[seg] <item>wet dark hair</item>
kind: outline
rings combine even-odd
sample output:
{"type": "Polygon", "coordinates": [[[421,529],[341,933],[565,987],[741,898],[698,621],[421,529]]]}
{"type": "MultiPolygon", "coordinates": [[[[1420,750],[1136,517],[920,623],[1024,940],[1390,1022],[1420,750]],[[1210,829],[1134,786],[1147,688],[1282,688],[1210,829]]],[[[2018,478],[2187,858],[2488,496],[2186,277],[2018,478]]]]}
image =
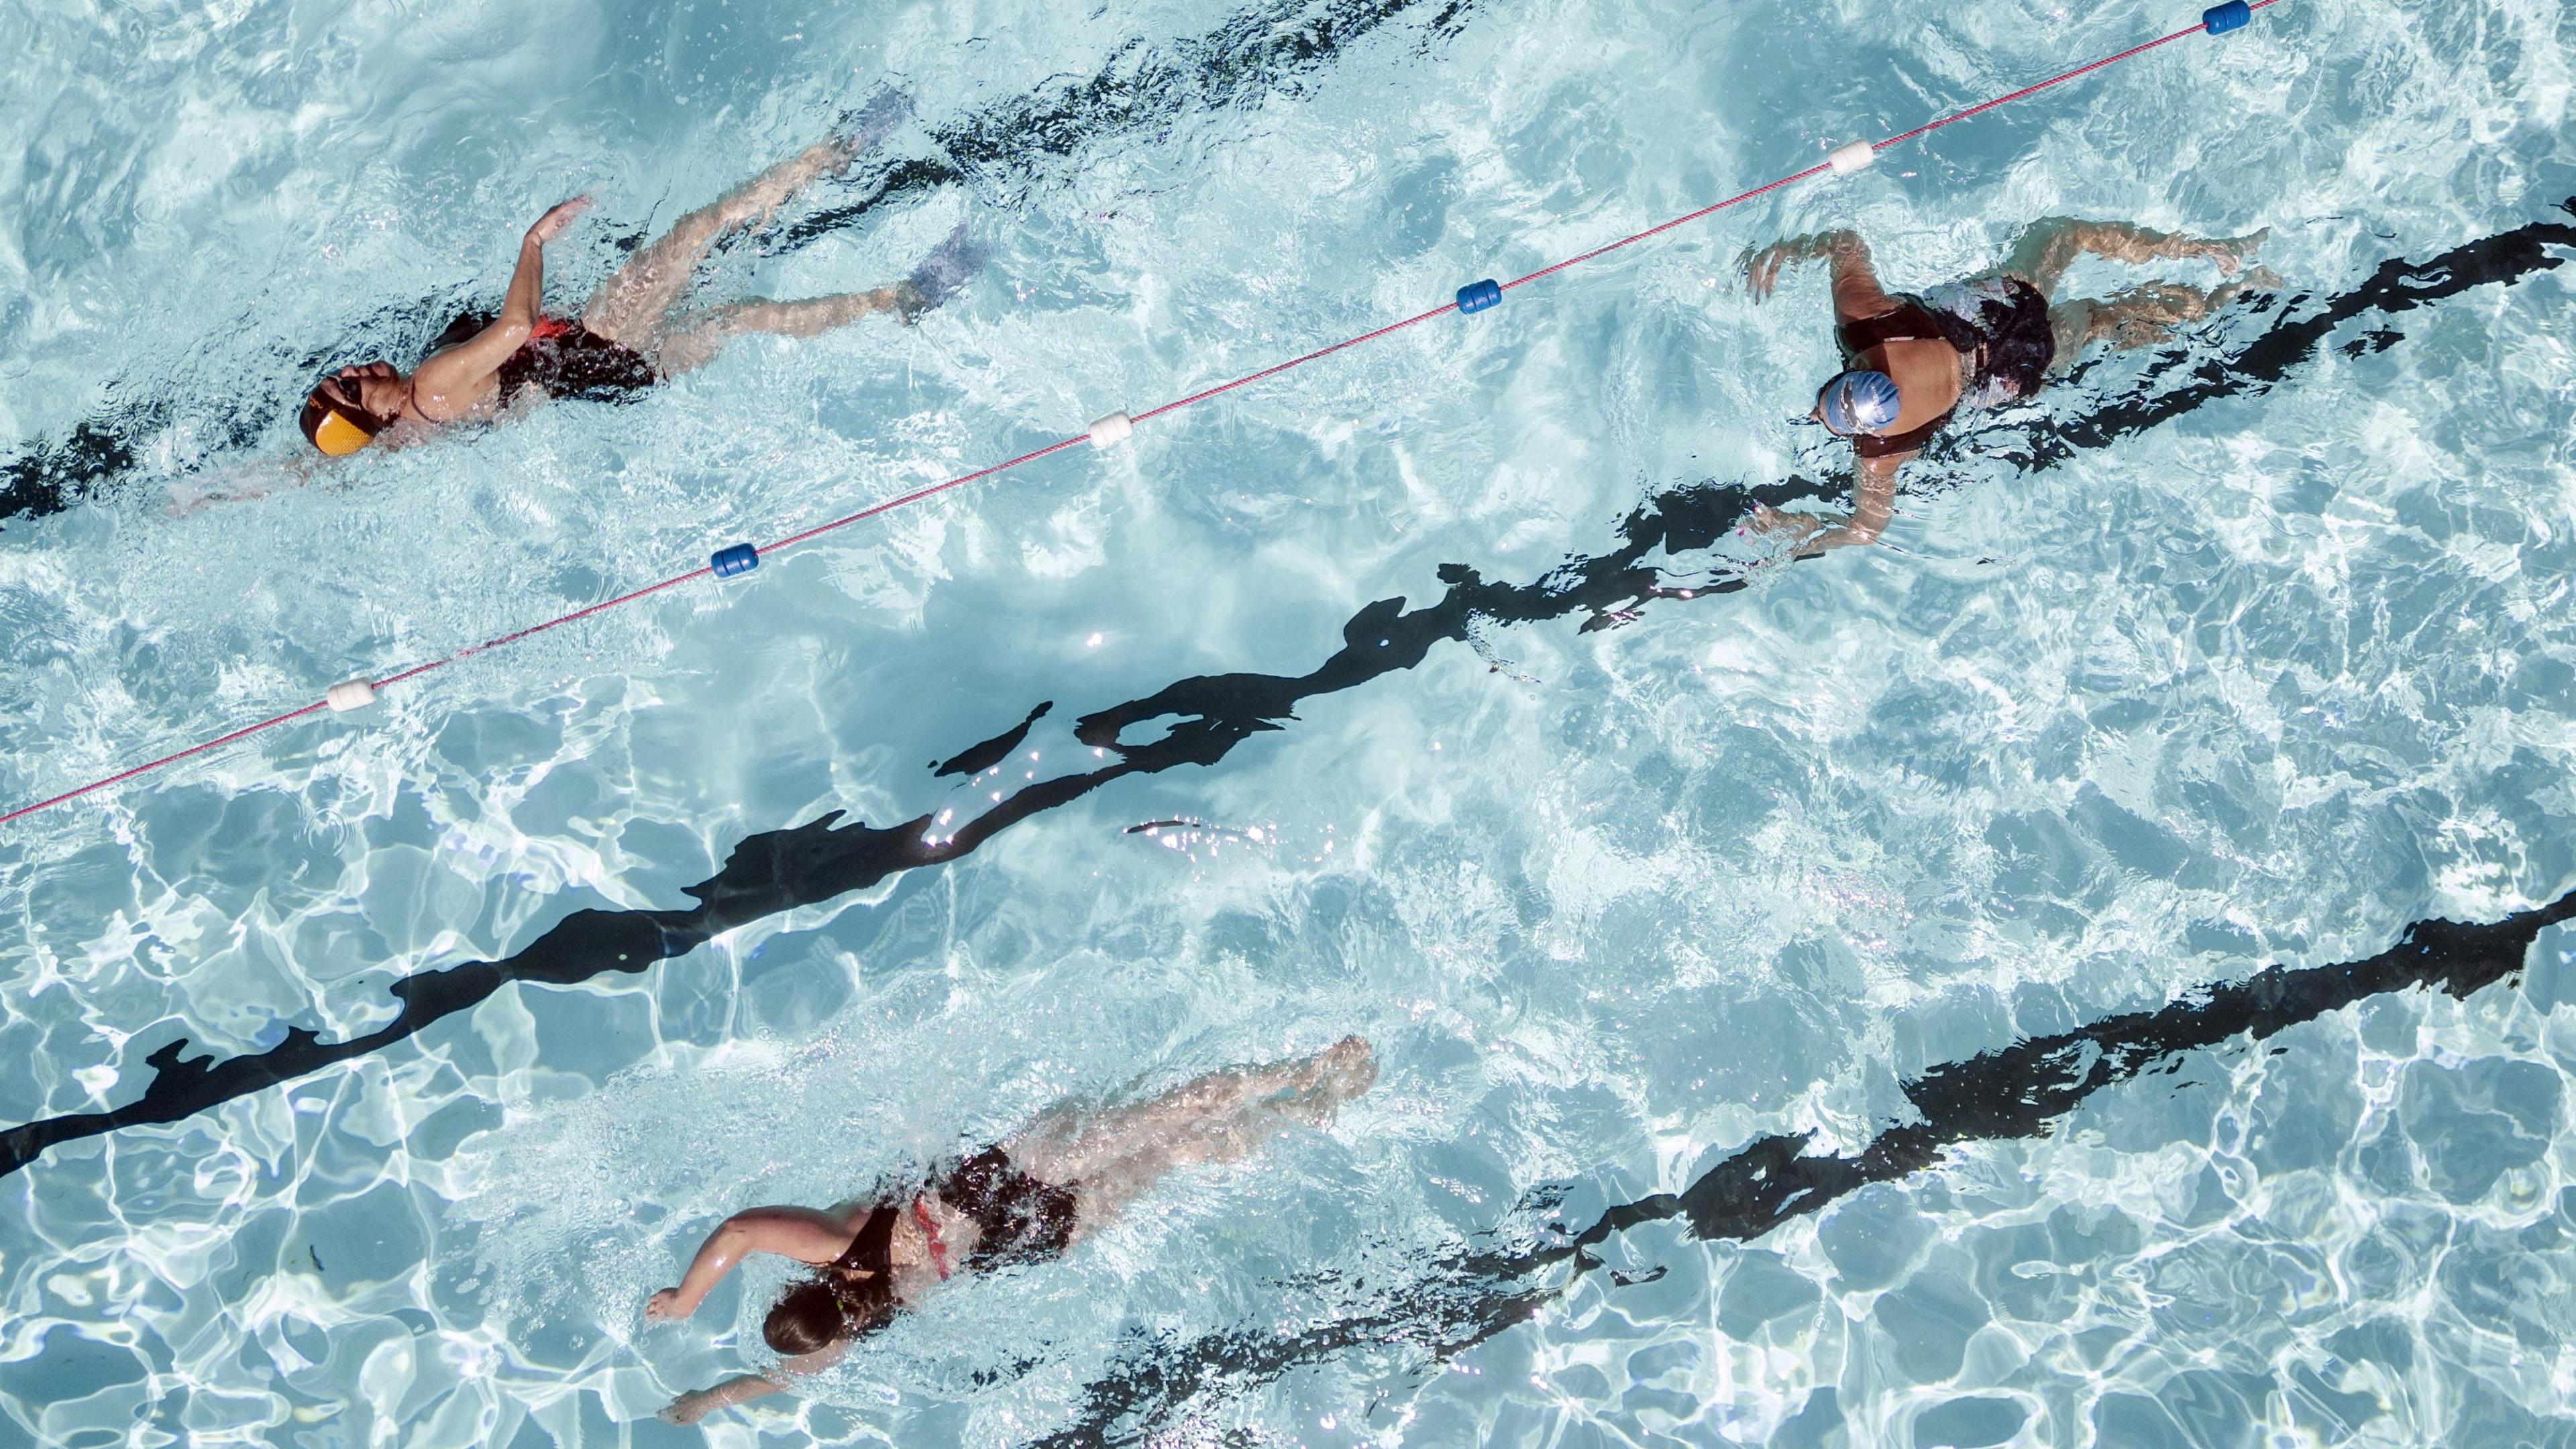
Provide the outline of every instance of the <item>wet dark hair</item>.
{"type": "Polygon", "coordinates": [[[856,1281],[837,1281],[828,1269],[826,1275],[791,1286],[771,1309],[764,1322],[763,1337],[769,1348],[783,1355],[795,1356],[812,1353],[838,1342],[856,1339],[887,1325],[899,1309],[887,1273],[856,1281]]]}
{"type": "Polygon", "coordinates": [[[792,1286],[769,1312],[764,1322],[763,1337],[769,1348],[783,1355],[793,1356],[813,1353],[849,1335],[847,1311],[833,1285],[817,1279],[792,1286]]]}

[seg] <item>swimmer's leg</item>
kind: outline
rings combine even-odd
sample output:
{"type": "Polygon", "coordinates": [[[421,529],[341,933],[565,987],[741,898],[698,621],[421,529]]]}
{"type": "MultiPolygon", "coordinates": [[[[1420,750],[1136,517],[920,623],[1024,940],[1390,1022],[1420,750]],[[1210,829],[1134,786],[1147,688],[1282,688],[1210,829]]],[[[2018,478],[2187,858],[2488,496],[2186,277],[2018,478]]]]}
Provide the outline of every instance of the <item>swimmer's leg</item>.
{"type": "Polygon", "coordinates": [[[974,241],[962,220],[942,241],[931,250],[896,289],[904,294],[905,322],[908,326],[924,313],[937,308],[959,292],[979,272],[990,255],[987,249],[974,241]]]}
{"type": "Polygon", "coordinates": [[[840,173],[909,114],[909,98],[889,90],[856,115],[842,132],[774,167],[714,203],[684,215],[668,232],[631,258],[597,290],[584,309],[583,326],[597,336],[649,352],[708,249],[727,232],[762,225],[800,188],[825,175],[840,173]]]}
{"type": "Polygon", "coordinates": [[[1234,1069],[1204,1076],[1150,1101],[1088,1115],[1051,1114],[1005,1146],[1006,1154],[1019,1169],[1042,1181],[1073,1185],[1077,1197],[1077,1236],[1105,1223],[1178,1165],[1239,1160],[1292,1120],[1321,1126],[1341,1104],[1365,1092],[1376,1078],[1376,1064],[1367,1042],[1353,1036],[1314,1056],[1270,1066],[1234,1069]]]}
{"type": "Polygon", "coordinates": [[[657,370],[665,377],[674,376],[710,361],[728,340],[751,332],[806,337],[844,326],[878,312],[893,311],[908,325],[958,292],[983,264],[985,250],[973,242],[962,223],[901,282],[871,291],[789,302],[755,299],[702,313],[667,331],[656,353],[657,370]]]}
{"type": "Polygon", "coordinates": [[[2102,304],[2090,299],[2071,299],[2051,305],[2048,314],[2053,346],[2052,358],[2046,373],[2052,377],[2062,375],[2072,370],[2083,350],[2093,338],[2096,311],[2102,304]]]}
{"type": "Polygon", "coordinates": [[[728,341],[753,332],[807,338],[847,325],[882,311],[909,315],[906,283],[865,292],[786,302],[752,299],[697,314],[664,335],[655,355],[656,371],[666,378],[694,369],[713,359],[728,341]]]}
{"type": "Polygon", "coordinates": [[[2137,264],[2159,259],[2208,259],[2232,276],[2268,236],[2267,230],[2239,238],[2201,239],[2178,233],[2164,233],[2124,223],[2059,217],[2040,220],[2025,231],[1999,271],[2027,278],[2045,296],[2053,297],[2066,269],[2085,253],[2124,263],[2137,264]]]}
{"type": "Polygon", "coordinates": [[[846,165],[849,158],[837,140],[817,144],[715,202],[683,216],[665,234],[632,257],[601,285],[584,309],[583,326],[597,336],[648,352],[670,311],[688,287],[695,268],[715,242],[728,232],[762,223],[799,188],[825,173],[846,165]]]}
{"type": "MultiPolygon", "coordinates": [[[[2245,289],[2278,286],[2278,277],[2258,267],[2241,279],[2207,291],[2181,284],[2148,284],[2124,290],[2105,300],[2064,304],[2051,310],[2052,328],[2060,328],[2060,311],[2069,313],[2069,324],[2080,318],[2081,333],[2075,340],[2075,350],[2095,340],[2108,340],[2115,350],[2133,350],[2166,341],[2175,328],[2203,319],[2236,299],[2245,289]]],[[[2072,350],[2062,354],[2071,359],[2072,350]]]]}

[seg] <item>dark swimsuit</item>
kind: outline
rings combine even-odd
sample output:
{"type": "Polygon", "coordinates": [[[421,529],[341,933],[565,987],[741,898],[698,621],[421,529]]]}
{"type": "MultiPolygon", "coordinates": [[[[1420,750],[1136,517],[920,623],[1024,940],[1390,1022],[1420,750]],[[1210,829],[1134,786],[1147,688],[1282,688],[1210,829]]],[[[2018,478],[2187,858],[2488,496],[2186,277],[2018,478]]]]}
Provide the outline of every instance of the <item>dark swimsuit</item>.
{"type": "Polygon", "coordinates": [[[1076,1197],[1070,1188],[1043,1182],[1012,1166],[1001,1147],[992,1147],[961,1163],[933,1187],[939,1198],[978,1224],[980,1237],[966,1267],[990,1269],[1040,1261],[1062,1254],[1069,1245],[1075,1224],[1076,1197]]]}
{"type": "MultiPolygon", "coordinates": [[[[1001,1147],[992,1147],[968,1159],[925,1189],[979,1225],[979,1241],[964,1267],[988,1270],[1036,1262],[1062,1254],[1069,1246],[1075,1222],[1076,1197],[1071,1189],[1037,1180],[1012,1165],[1001,1147]]],[[[848,1247],[824,1272],[843,1304],[853,1333],[867,1332],[891,1319],[901,1306],[892,1286],[891,1237],[901,1210],[882,1203],[872,1209],[848,1247]]]]}
{"type": "Polygon", "coordinates": [[[826,1270],[827,1278],[841,1301],[853,1332],[867,1332],[890,1320],[900,1307],[893,1291],[890,1246],[898,1212],[892,1207],[881,1205],[873,1209],[847,1249],[826,1270]]]}
{"type": "MultiPolygon", "coordinates": [[[[547,317],[539,320],[528,341],[501,364],[497,372],[501,405],[506,408],[516,401],[524,387],[536,387],[545,398],[624,402],[661,380],[651,360],[630,348],[590,332],[579,322],[547,317]]],[[[472,338],[491,323],[490,316],[470,313],[459,316],[430,348],[432,354],[472,338]]]]}
{"type": "Polygon", "coordinates": [[[1860,354],[1887,341],[1943,340],[1965,359],[1960,401],[1942,415],[1899,435],[1855,434],[1850,439],[1859,458],[1872,458],[1917,451],[1954,416],[1959,407],[1981,408],[2033,394],[2041,384],[2055,352],[2046,299],[2027,279],[2009,276],[1936,289],[1939,304],[1907,294],[1890,294],[1898,306],[1888,314],[1840,322],[1837,334],[1848,365],[1856,362],[1860,354]]]}

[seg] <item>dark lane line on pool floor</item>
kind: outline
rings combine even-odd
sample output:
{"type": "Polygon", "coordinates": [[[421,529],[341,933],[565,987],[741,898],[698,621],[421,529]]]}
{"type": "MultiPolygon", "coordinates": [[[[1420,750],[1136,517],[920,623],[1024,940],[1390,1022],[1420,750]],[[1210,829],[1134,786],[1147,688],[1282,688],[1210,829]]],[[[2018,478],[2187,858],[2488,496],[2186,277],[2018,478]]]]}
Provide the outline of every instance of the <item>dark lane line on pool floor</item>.
{"type": "MultiPolygon", "coordinates": [[[[1922,1120],[1887,1129],[1856,1154],[1810,1154],[1808,1136],[1763,1136],[1718,1162],[1682,1190],[1610,1208],[1579,1234],[1550,1220],[1527,1236],[1544,1239],[1505,1249],[1447,1251],[1416,1282],[1363,1295],[1355,1276],[1328,1320],[1291,1332],[1267,1321],[1178,1343],[1140,1332],[1124,1366],[1088,1385],[1075,1423],[1034,1442],[1045,1449],[1138,1442],[1202,1394],[1240,1394],[1296,1368],[1353,1352],[1401,1345],[1440,1363],[1530,1319],[1603,1264],[1588,1251],[1637,1226],[1679,1219],[1696,1239],[1750,1241],[1867,1186],[1927,1171],[1960,1143],[2043,1137],[2088,1097],[2161,1065],[2179,1071],[2184,1055],[2244,1040],[2258,1044],[2283,1030],[2379,996],[2412,988],[2439,990],[2459,999],[2519,974],[2540,931],[2576,918],[2576,890],[2547,905],[2483,926],[2424,920],[2407,927],[2396,946],[2364,961],[2299,969],[2274,964],[2242,982],[2213,987],[2154,1011],[2125,1014],[1932,1069],[1903,1088],[1922,1120]],[[1573,1271],[1545,1285],[1528,1280],[1567,1263],[1573,1271]]],[[[1301,1297],[1326,1296],[1341,1276],[1323,1272],[1294,1283],[1301,1297]]],[[[1564,1193],[1559,1188],[1522,1204],[1521,1215],[1551,1218],[1564,1193]]],[[[1660,1268],[1634,1279],[1613,1274],[1620,1286],[1661,1276],[1660,1268]]]]}
{"type": "Polygon", "coordinates": [[[931,766],[934,778],[956,775],[974,776],[994,767],[1016,749],[1039,719],[1043,718],[1053,707],[1053,701],[1044,701],[1035,707],[1018,725],[998,736],[971,746],[943,763],[935,762],[931,766]]]}
{"type": "MultiPolygon", "coordinates": [[[[517,982],[569,986],[612,972],[639,973],[746,924],[873,886],[898,872],[957,861],[1016,823],[1071,803],[1120,778],[1218,762],[1250,736],[1283,728],[1301,702],[1417,666],[1437,643],[1469,641],[1480,626],[1551,621],[1582,613],[1586,630],[1625,622],[1646,600],[1708,598],[1743,588],[1743,577],[1673,588],[1644,559],[1659,547],[1670,557],[1712,546],[1757,506],[1823,496],[1829,484],[1796,478],[1764,486],[1685,485],[1648,500],[1618,525],[1620,548],[1561,566],[1531,585],[1490,583],[1462,564],[1437,570],[1448,591],[1433,605],[1407,612],[1402,597],[1373,602],[1346,623],[1344,647],[1304,677],[1246,673],[1195,677],[1076,720],[1075,738],[1119,756],[1115,765],[1025,786],[946,836],[935,833],[936,811],[890,827],[838,823],[846,812],[834,809],[802,825],[746,836],[714,877],[682,892],[699,903],[692,910],[572,912],[512,956],[419,972],[387,987],[400,1009],[378,1030],[332,1043],[297,1025],[264,1051],[227,1058],[185,1057],[191,1039],[179,1035],[144,1057],[155,1076],[138,1099],[106,1111],[45,1117],[0,1133],[0,1177],[22,1169],[51,1147],[135,1126],[168,1124],[391,1046],[517,982]],[[1182,718],[1160,740],[1128,745],[1118,738],[1127,728],[1176,715],[1182,718]]],[[[2168,406],[2157,393],[2063,423],[2025,407],[2031,466],[2048,466],[2052,436],[2100,447],[2222,397],[2262,393],[2317,350],[2338,323],[2366,314],[2401,312],[2484,283],[2508,284],[2561,264],[2544,246],[2576,247],[2576,225],[2533,223],[2415,263],[2393,258],[2358,287],[2295,316],[2286,305],[2267,329],[2228,357],[2197,357],[2179,348],[2162,355],[2147,381],[2185,374],[2187,402],[2168,406]]],[[[2377,348],[2403,335],[2382,331],[2377,348]]]]}
{"type": "Polygon", "coordinates": [[[999,194],[987,203],[1016,209],[1048,178],[1038,169],[1047,161],[1070,162],[1086,147],[1106,136],[1156,132],[1187,116],[1248,107],[1273,95],[1302,100],[1309,77],[1408,11],[1439,7],[1426,24],[1417,54],[1462,34],[1467,14],[1484,0],[1347,0],[1319,6],[1312,0],[1277,0],[1242,11],[1203,35],[1155,44],[1130,39],[1092,74],[1004,102],[932,131],[942,156],[897,163],[853,201],[816,210],[777,231],[734,242],[766,256],[787,253],[857,223],[883,204],[952,184],[992,183],[999,194]]]}
{"type": "MultiPolygon", "coordinates": [[[[1416,48],[1422,54],[1461,34],[1476,0],[1272,0],[1244,9],[1204,34],[1160,42],[1127,40],[1090,76],[1061,80],[928,129],[939,153],[868,166],[837,186],[856,195],[801,215],[774,231],[718,245],[719,257],[747,247],[762,257],[786,254],[858,225],[885,207],[969,183],[989,188],[986,206],[1023,207],[1090,145],[1143,132],[1162,140],[1174,124],[1194,114],[1243,109],[1275,95],[1295,100],[1350,47],[1414,11],[1431,10],[1416,48]]],[[[144,465],[160,433],[202,439],[179,471],[183,476],[262,445],[327,365],[366,353],[355,339],[389,343],[378,352],[417,353],[459,312],[491,309],[491,293],[459,286],[415,302],[376,309],[346,329],[346,339],[317,351],[276,338],[253,347],[261,360],[235,368],[235,387],[216,397],[133,396],[145,379],[111,379],[104,390],[124,398],[75,425],[57,441],[28,441],[0,460],[0,523],[57,513],[104,492],[144,465]]],[[[641,228],[613,244],[631,252],[652,234],[641,228]]],[[[256,324],[247,317],[235,335],[255,338],[256,324]]]]}

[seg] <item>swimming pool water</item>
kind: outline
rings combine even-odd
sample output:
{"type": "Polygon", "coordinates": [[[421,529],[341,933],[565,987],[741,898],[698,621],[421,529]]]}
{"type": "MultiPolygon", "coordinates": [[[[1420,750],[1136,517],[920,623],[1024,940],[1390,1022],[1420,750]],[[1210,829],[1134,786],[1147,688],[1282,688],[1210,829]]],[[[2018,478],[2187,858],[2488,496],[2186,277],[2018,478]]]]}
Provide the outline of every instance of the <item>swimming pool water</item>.
{"type": "MultiPolygon", "coordinates": [[[[1905,1085],[1941,1066],[2288,967],[2368,959],[2419,920],[2490,921],[2563,897],[2576,875],[2576,475],[2564,244],[2410,306],[2383,269],[2570,218],[2570,18],[2555,4],[2285,0],[2224,41],[2190,41],[1437,323],[763,563],[452,668],[360,716],[315,718],[0,835],[0,1125],[103,1112],[140,1100],[171,1042],[223,1062],[395,1023],[397,981],[562,945],[573,985],[512,985],[381,1050],[160,1123],[66,1140],[0,1180],[0,1441],[49,1445],[1158,1444],[2384,1445],[2555,1442],[2574,1419],[2576,942],[2543,930],[2521,978],[2467,996],[2396,990],[2103,1087],[2046,1135],[2005,1134],[1741,1240],[1650,1214],[1568,1259],[1563,1237],[1784,1133],[1848,1154],[1923,1110],[1905,1085]],[[1354,1033],[1376,1042],[1381,1083],[1335,1126],[1178,1179],[1072,1258],[955,1290],[795,1398],[677,1428],[650,1417],[672,1394],[754,1366],[770,1270],[672,1329],[638,1316],[716,1219],[752,1202],[827,1202],[1076,1098],[1107,1101],[1354,1033]],[[2155,353],[2108,360],[1922,469],[1884,547],[1769,568],[1723,534],[1749,488],[1831,499],[1843,461],[1796,421],[1833,359],[1819,268],[1757,309],[1730,277],[1743,247],[1831,224],[1861,227],[1891,285],[1916,289],[1993,264],[2027,221],[2056,213],[2268,240],[2284,288],[2155,353]],[[724,874],[785,888],[673,960],[610,962],[577,912],[681,911],[724,874]],[[919,818],[972,850],[884,869],[851,841],[919,818]],[[1047,703],[1005,759],[969,776],[932,770],[1047,703]],[[2333,315],[2314,349],[2271,360],[2302,318],[2333,315]],[[1019,792],[1096,771],[1061,804],[1019,792]]],[[[15,804],[639,584],[1375,326],[2190,21],[2170,6],[1411,3],[345,6],[3,7],[0,409],[17,451],[0,542],[0,798],[15,804]],[[549,259],[564,304],[675,215],[811,141],[886,83],[918,99],[887,149],[706,269],[710,295],[802,296],[887,283],[962,218],[994,249],[984,276],[920,325],[747,343],[632,406],[566,405],[442,446],[303,469],[291,405],[320,366],[416,347],[499,285],[519,230],[574,191],[600,203],[549,259]]],[[[2142,277],[2088,262],[2070,284],[2096,296],[2142,277]]]]}

